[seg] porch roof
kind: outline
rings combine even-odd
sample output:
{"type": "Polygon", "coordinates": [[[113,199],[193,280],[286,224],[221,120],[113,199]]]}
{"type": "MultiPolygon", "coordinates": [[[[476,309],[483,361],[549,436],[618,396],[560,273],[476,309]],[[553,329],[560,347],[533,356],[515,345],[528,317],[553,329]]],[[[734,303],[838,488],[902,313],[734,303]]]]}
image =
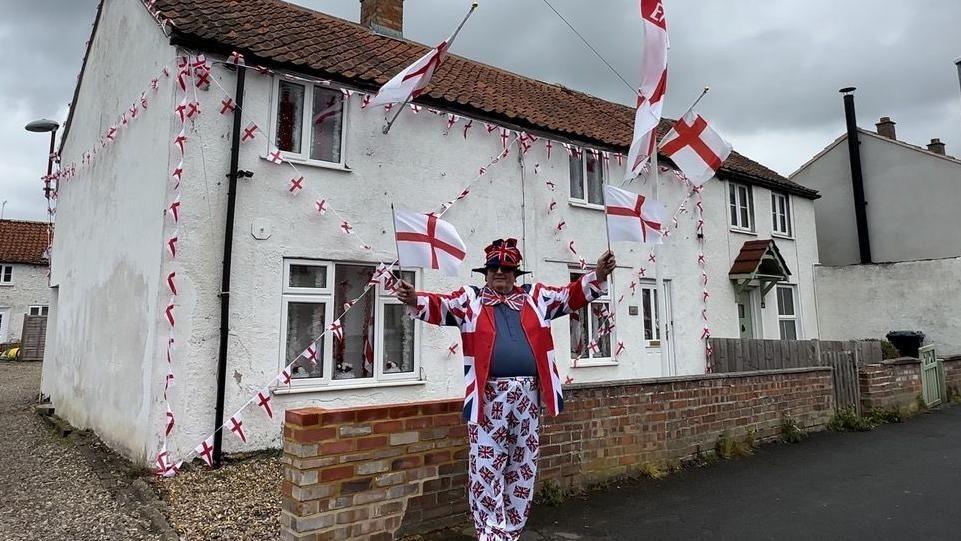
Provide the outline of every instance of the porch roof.
{"type": "Polygon", "coordinates": [[[747,240],[742,247],[731,268],[729,273],[731,277],[741,279],[748,278],[753,279],[757,277],[786,277],[792,275],[773,239],[747,240]]]}

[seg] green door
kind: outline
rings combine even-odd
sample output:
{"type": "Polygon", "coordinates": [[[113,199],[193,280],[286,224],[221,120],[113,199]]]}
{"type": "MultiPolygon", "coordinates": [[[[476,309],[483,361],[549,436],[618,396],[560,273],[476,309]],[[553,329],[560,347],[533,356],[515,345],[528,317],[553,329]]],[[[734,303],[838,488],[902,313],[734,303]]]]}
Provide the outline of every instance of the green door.
{"type": "Polygon", "coordinates": [[[924,401],[927,406],[932,406],[937,405],[943,402],[944,386],[943,370],[937,358],[934,345],[930,345],[919,348],[919,355],[921,362],[922,396],[924,401]]]}

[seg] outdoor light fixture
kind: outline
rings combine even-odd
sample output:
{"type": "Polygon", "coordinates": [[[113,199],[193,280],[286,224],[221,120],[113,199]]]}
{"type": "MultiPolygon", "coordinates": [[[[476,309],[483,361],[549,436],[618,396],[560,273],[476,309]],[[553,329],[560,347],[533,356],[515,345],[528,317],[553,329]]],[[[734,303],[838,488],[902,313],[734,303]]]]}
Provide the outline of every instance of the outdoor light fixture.
{"type": "Polygon", "coordinates": [[[38,133],[50,132],[51,136],[48,157],[47,175],[44,180],[44,191],[45,197],[49,200],[51,191],[50,180],[54,160],[53,156],[55,148],[55,143],[56,133],[60,126],[58,122],[47,119],[40,119],[29,123],[24,127],[28,131],[38,133]]]}

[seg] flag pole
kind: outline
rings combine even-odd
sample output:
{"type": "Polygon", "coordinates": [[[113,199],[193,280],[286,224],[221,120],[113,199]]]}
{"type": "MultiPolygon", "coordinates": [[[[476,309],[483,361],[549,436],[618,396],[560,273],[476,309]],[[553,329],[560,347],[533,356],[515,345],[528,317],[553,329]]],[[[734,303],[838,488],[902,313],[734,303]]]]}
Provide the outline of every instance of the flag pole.
{"type": "MultiPolygon", "coordinates": [[[[694,101],[687,109],[684,114],[678,118],[682,118],[692,111],[694,108],[709,91],[711,87],[705,86],[702,91],[699,95],[694,101]]],[[[658,143],[657,147],[659,151],[663,145],[663,138],[662,141],[658,143]]]]}
{"type": "MultiPolygon", "coordinates": [[[[396,217],[393,203],[391,203],[392,221],[392,226],[394,233],[395,244],[395,248],[397,256],[396,260],[398,268],[397,271],[391,271],[392,273],[395,272],[399,273],[401,266],[399,256],[399,245],[397,240],[396,221],[396,217]]],[[[398,274],[393,274],[399,283],[403,281],[402,276],[398,274]]]]}
{"type": "MultiPolygon", "coordinates": [[[[474,1],[472,4],[470,9],[447,41],[448,51],[452,45],[454,40],[469,18],[478,6],[478,2],[474,1]]],[[[406,106],[412,101],[412,96],[409,96],[398,109],[394,115],[383,128],[383,134],[387,136],[392,126],[406,106]]]]}

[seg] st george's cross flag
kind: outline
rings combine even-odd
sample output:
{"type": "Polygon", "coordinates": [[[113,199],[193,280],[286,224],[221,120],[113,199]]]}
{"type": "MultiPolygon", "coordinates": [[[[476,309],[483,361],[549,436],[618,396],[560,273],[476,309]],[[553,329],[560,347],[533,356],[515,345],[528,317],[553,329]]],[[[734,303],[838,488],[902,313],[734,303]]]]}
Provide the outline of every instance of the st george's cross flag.
{"type": "Polygon", "coordinates": [[[466,247],[452,224],[440,219],[434,213],[424,214],[394,209],[395,231],[399,262],[402,267],[415,267],[439,269],[449,276],[456,276],[460,265],[466,257],[466,247]]]}
{"type": "Polygon", "coordinates": [[[647,243],[661,243],[666,211],[664,205],[653,199],[649,199],[641,195],[609,185],[605,185],[605,206],[609,238],[610,242],[623,241],[647,243]]]}
{"type": "Polygon", "coordinates": [[[461,29],[478,5],[474,3],[465,17],[449,37],[392,78],[382,86],[376,95],[369,101],[368,106],[384,105],[394,103],[399,103],[415,99],[424,92],[432,77],[446,57],[450,47],[461,29]]]}
{"type": "Polygon", "coordinates": [[[712,178],[732,151],[732,145],[727,141],[702,117],[692,110],[679,119],[660,143],[660,152],[669,157],[679,167],[690,182],[695,186],[700,186],[712,178]]]}
{"type": "Polygon", "coordinates": [[[644,33],[644,46],[641,82],[638,92],[632,141],[629,151],[625,176],[625,180],[630,180],[637,176],[654,150],[657,133],[656,129],[660,121],[667,81],[667,51],[669,47],[666,18],[661,0],[640,0],[640,14],[643,21],[644,33]]]}

